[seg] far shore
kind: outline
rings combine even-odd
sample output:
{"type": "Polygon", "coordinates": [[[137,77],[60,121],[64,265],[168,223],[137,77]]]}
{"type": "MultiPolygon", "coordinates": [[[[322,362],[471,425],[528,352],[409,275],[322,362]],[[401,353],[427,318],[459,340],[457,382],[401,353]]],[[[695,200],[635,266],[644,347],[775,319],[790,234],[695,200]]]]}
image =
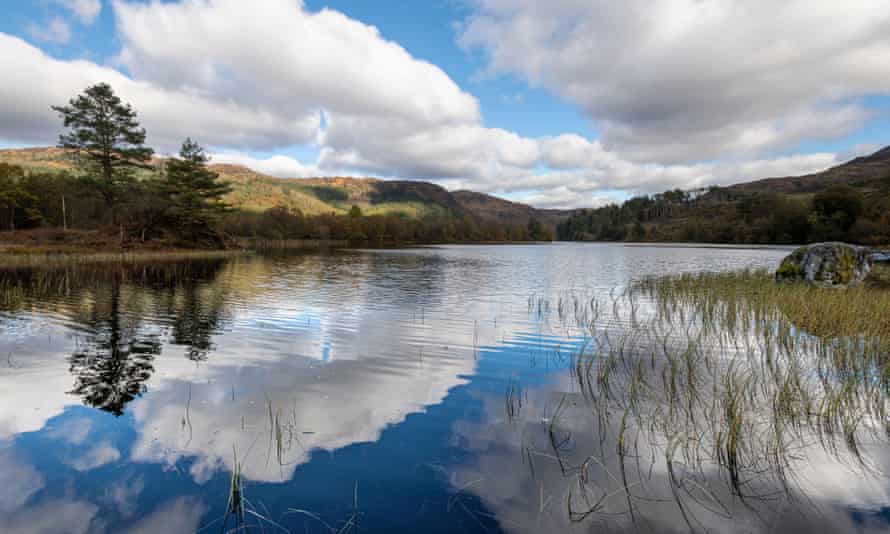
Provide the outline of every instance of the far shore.
{"type": "MultiPolygon", "coordinates": [[[[52,228],[0,232],[0,267],[35,267],[73,263],[125,262],[150,261],[170,261],[190,259],[229,257],[259,252],[288,251],[335,250],[346,249],[355,250],[385,248],[422,248],[448,244],[471,245],[538,245],[554,243],[550,241],[491,241],[444,243],[394,242],[379,242],[314,239],[273,239],[240,237],[229,239],[224,249],[182,246],[178,243],[161,240],[122,239],[111,231],[83,230],[67,230],[52,228]]],[[[772,248],[792,250],[796,245],[699,243],[689,242],[648,242],[592,241],[586,243],[597,243],[620,244],[632,247],[648,246],[667,247],[724,248],[772,248]]],[[[890,246],[873,248],[890,250],[890,246]]]]}

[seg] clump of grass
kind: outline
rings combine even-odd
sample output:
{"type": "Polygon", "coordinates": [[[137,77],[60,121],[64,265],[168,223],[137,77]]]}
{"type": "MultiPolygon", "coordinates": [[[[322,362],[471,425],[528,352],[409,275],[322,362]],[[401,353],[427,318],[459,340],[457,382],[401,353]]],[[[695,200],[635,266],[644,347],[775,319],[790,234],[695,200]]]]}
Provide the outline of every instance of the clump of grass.
{"type": "Polygon", "coordinates": [[[231,515],[234,519],[236,526],[244,523],[244,510],[243,487],[241,469],[241,464],[238,460],[236,451],[233,445],[233,466],[230,481],[230,486],[227,507],[227,516],[231,515]]]}
{"type": "Polygon", "coordinates": [[[513,420],[520,416],[523,404],[523,392],[522,387],[518,380],[511,379],[508,382],[505,401],[506,405],[506,413],[508,420],[513,420]]]}
{"type": "Polygon", "coordinates": [[[888,338],[890,334],[890,292],[878,290],[869,283],[839,291],[800,283],[776,284],[767,271],[741,271],[729,273],[709,273],[687,274],[671,277],[650,277],[637,283],[635,289],[656,300],[663,312],[678,306],[690,306],[709,313],[711,322],[719,321],[721,328],[739,324],[738,320],[747,314],[759,320],[782,321],[816,336],[831,337],[858,335],[888,338]]]}
{"type": "MultiPolygon", "coordinates": [[[[718,501],[708,474],[718,469],[731,495],[745,503],[774,500],[777,486],[789,497],[804,490],[796,485],[795,468],[807,461],[807,451],[814,445],[868,472],[868,460],[863,455],[863,438],[887,440],[890,430],[890,293],[865,286],[840,291],[797,284],[777,284],[767,271],[746,271],[731,273],[706,273],[647,278],[637,282],[619,297],[612,296],[612,318],[587,326],[592,338],[574,358],[572,372],[593,411],[601,444],[611,432],[614,442],[630,513],[634,513],[626,463],[632,464],[639,443],[662,450],[672,492],[682,514],[692,529],[695,518],[687,501],[692,500],[705,508],[727,510],[733,507],[718,501]]],[[[594,500],[588,510],[572,508],[569,515],[581,519],[598,510],[600,503],[594,500]]],[[[556,455],[564,445],[560,440],[552,445],[556,455]]],[[[608,454],[602,451],[600,462],[605,464],[608,454]]],[[[546,308],[534,302],[534,310],[546,308]]],[[[640,471],[639,482],[648,478],[640,471]]]]}

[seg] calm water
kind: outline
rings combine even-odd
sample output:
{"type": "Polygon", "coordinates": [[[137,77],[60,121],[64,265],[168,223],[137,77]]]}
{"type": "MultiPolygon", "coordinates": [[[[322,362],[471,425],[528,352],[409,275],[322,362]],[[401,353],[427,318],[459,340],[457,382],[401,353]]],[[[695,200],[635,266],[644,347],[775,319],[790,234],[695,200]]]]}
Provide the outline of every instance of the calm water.
{"type": "MultiPolygon", "coordinates": [[[[662,444],[634,442],[631,475],[613,465],[617,439],[593,423],[573,374],[573,355],[588,339],[577,302],[609,301],[632,281],[646,275],[776,266],[787,251],[779,249],[712,248],[561,244],[549,246],[477,246],[240,258],[213,261],[5,272],[0,320],[0,532],[228,532],[240,527],[256,532],[552,532],[649,531],[782,532],[805,526],[810,531],[882,530],[890,501],[890,481],[830,460],[796,473],[801,498],[780,500],[772,490],[748,499],[724,496],[723,475],[716,469],[697,482],[670,483],[662,444]],[[241,473],[241,507],[231,505],[232,469],[241,473]],[[697,504],[681,506],[686,494],[697,504]]],[[[616,314],[609,327],[620,330],[626,321],[616,314]]]]}

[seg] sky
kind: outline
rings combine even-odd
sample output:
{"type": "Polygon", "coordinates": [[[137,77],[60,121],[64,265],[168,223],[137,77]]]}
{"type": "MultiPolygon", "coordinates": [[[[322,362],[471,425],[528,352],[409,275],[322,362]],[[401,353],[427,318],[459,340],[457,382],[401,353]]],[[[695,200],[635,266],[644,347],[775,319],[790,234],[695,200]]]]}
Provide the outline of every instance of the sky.
{"type": "Polygon", "coordinates": [[[363,176],[433,181],[449,189],[470,189],[549,208],[590,207],[674,188],[687,189],[818,171],[890,144],[890,4],[884,0],[552,0],[166,0],[3,0],[0,34],[0,147],[45,146],[56,144],[62,123],[49,106],[61,104],[93,83],[106,82],[137,110],[151,146],[161,155],[174,154],[186,136],[199,141],[219,163],[238,163],[278,177],[363,176]]]}

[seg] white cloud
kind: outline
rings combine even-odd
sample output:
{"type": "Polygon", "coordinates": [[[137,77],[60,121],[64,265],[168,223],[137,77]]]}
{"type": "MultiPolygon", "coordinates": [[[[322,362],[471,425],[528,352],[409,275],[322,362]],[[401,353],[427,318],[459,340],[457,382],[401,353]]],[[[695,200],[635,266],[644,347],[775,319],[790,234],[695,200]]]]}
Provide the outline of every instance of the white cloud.
{"type": "MultiPolygon", "coordinates": [[[[274,0],[255,5],[235,0],[192,1],[167,4],[141,4],[119,1],[114,4],[123,47],[118,60],[137,76],[174,90],[192,90],[221,99],[232,100],[274,110],[324,111],[326,129],[320,139],[323,148],[318,164],[325,171],[351,170],[411,178],[472,177],[495,174],[512,167],[528,168],[536,163],[537,143],[507,131],[482,127],[478,101],[435,65],[414,58],[398,44],[383,38],[377,29],[328,9],[309,13],[300,2],[274,0]]],[[[263,166],[302,176],[303,170],[290,161],[264,162],[263,166]]]]}
{"type": "Polygon", "coordinates": [[[594,140],[571,134],[536,139],[484,125],[476,97],[461,89],[441,68],[415,57],[374,28],[330,9],[311,13],[300,1],[270,0],[256,5],[236,0],[183,0],[169,3],[116,0],[113,4],[121,47],[115,61],[128,72],[86,61],[60,61],[19,39],[0,33],[0,55],[7,64],[7,83],[0,87],[0,143],[50,143],[60,131],[60,121],[48,106],[62,103],[94,82],[107,81],[137,109],[152,146],[162,153],[176,151],[186,135],[212,148],[215,163],[243,164],[260,172],[285,177],[356,174],[433,180],[449,187],[496,193],[519,193],[542,206],[571,207],[599,201],[609,191],[654,192],[817,171],[839,161],[829,153],[773,158],[774,149],[802,139],[830,139],[856,128],[871,115],[857,96],[890,88],[876,33],[889,9],[875,3],[876,17],[866,22],[861,1],[855,2],[849,19],[818,36],[814,29],[837,15],[837,7],[818,6],[804,11],[800,0],[784,4],[779,15],[796,15],[785,28],[763,14],[774,11],[759,0],[742,17],[736,2],[725,0],[659,0],[653,4],[566,0],[549,2],[480,0],[460,35],[462,44],[489,52],[491,71],[514,72],[577,103],[599,123],[602,139],[594,140]],[[258,158],[252,154],[310,144],[320,152],[316,162],[301,162],[286,156],[258,158]],[[727,35],[739,41],[709,43],[732,16],[738,19],[727,35]]]}
{"type": "Polygon", "coordinates": [[[87,502],[61,499],[54,501],[48,501],[32,507],[26,507],[9,514],[0,515],[0,532],[6,532],[20,534],[83,534],[91,532],[91,524],[98,511],[96,506],[87,502]]]}
{"type": "Polygon", "coordinates": [[[9,513],[23,506],[31,496],[43,488],[45,484],[43,476],[32,466],[13,454],[11,449],[0,449],[0,512],[9,513]]]}
{"type": "Polygon", "coordinates": [[[257,172],[283,178],[299,178],[319,176],[321,174],[315,165],[305,165],[292,157],[277,155],[267,158],[255,158],[243,153],[223,152],[211,154],[211,163],[218,164],[229,164],[245,166],[257,172]]]}
{"type": "Polygon", "coordinates": [[[73,418],[71,419],[66,419],[60,424],[54,426],[48,435],[53,438],[63,440],[74,445],[80,445],[87,439],[92,428],[92,420],[85,418],[73,418]]]}
{"type": "Polygon", "coordinates": [[[578,208],[595,208],[618,202],[616,199],[608,196],[594,194],[590,192],[577,192],[566,186],[558,186],[520,197],[519,200],[524,203],[540,208],[557,208],[561,209],[578,208]]]}
{"type": "Polygon", "coordinates": [[[441,124],[473,122],[479,119],[478,103],[473,96],[461,90],[441,69],[430,63],[415,59],[402,47],[381,37],[377,29],[328,9],[315,13],[307,12],[299,1],[275,0],[253,3],[236,0],[190,0],[178,3],[135,3],[116,1],[114,6],[123,47],[119,58],[138,78],[149,79],[168,88],[195,88],[203,93],[264,107],[311,110],[324,109],[355,116],[400,119],[419,124],[441,124]]]}
{"type": "Polygon", "coordinates": [[[123,532],[127,534],[147,534],[152,533],[187,534],[197,532],[202,517],[206,512],[208,508],[201,500],[196,497],[187,496],[175,498],[162,504],[155,510],[141,519],[134,525],[123,532]]]}
{"type": "Polygon", "coordinates": [[[711,162],[686,165],[641,164],[619,158],[614,152],[605,151],[599,141],[590,141],[575,135],[565,135],[542,140],[542,160],[557,171],[537,176],[533,182],[523,184],[527,187],[563,187],[574,192],[590,192],[600,190],[621,190],[640,193],[653,193],[676,187],[688,189],[713,185],[728,185],[763,178],[806,174],[822,170],[841,162],[835,154],[819,153],[764,159],[711,162]]]}
{"type": "Polygon", "coordinates": [[[46,143],[56,138],[61,129],[61,122],[50,106],[63,104],[92,83],[109,82],[124,100],[133,103],[143,124],[149,132],[149,143],[162,151],[176,151],[185,137],[190,136],[205,144],[235,147],[269,148],[307,142],[315,138],[320,118],[317,113],[299,113],[252,107],[230,100],[213,99],[196,91],[168,89],[147,81],[135,80],[115,70],[86,61],[66,61],[54,59],[20,39],[0,33],[0,57],[5,62],[6,79],[0,88],[0,97],[6,104],[0,108],[0,139],[46,143]]]}
{"type": "Polygon", "coordinates": [[[120,459],[120,452],[107,441],[102,441],[92,447],[76,458],[67,462],[69,466],[78,471],[88,471],[102,466],[120,459]]]}
{"type": "Polygon", "coordinates": [[[418,130],[407,124],[395,123],[384,119],[374,120],[344,116],[334,116],[329,121],[323,140],[324,147],[319,162],[322,168],[356,168],[371,172],[384,172],[395,170],[397,175],[418,178],[443,178],[497,176],[513,168],[529,168],[536,164],[539,149],[535,141],[504,130],[488,128],[473,124],[453,125],[418,130]]]}
{"type": "Polygon", "coordinates": [[[777,3],[767,0],[634,0],[623,2],[604,0],[557,0],[546,2],[531,0],[475,0],[475,11],[464,24],[459,41],[468,48],[480,48],[487,54],[489,73],[511,72],[576,104],[600,123],[604,146],[634,160],[661,163],[705,160],[728,155],[748,157],[810,137],[838,137],[860,124],[867,115],[862,105],[851,98],[890,91],[890,43],[886,38],[890,25],[890,4],[874,0],[816,3],[804,0],[777,3]]]}
{"type": "Polygon", "coordinates": [[[55,17],[49,20],[43,25],[31,23],[26,26],[26,32],[37,40],[61,44],[65,44],[69,42],[71,38],[71,30],[68,24],[63,19],[55,17]]]}
{"type": "Polygon", "coordinates": [[[93,23],[101,12],[102,7],[101,0],[53,0],[54,3],[71,12],[81,23],[89,25],[93,23]]]}

